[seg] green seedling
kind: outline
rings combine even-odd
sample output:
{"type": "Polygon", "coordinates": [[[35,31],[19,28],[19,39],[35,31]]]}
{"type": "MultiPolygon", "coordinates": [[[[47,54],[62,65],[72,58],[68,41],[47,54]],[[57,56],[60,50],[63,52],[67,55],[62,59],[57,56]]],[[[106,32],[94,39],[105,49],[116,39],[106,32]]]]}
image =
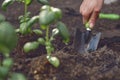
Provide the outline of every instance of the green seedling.
{"type": "Polygon", "coordinates": [[[24,76],[21,74],[15,73],[13,74],[14,73],[10,71],[13,65],[13,60],[14,59],[10,58],[10,52],[16,47],[17,43],[18,40],[17,35],[14,28],[13,27],[9,22],[5,21],[5,17],[4,16],[0,14],[0,53],[2,53],[3,57],[3,59],[1,63],[0,64],[0,80],[9,80],[7,79],[12,80],[26,80],[24,76]],[[15,79],[12,78],[17,76],[15,74],[19,74],[17,75],[19,77],[15,79]]]}
{"type": "Polygon", "coordinates": [[[63,42],[67,44],[69,41],[69,33],[67,28],[64,23],[60,22],[60,20],[62,17],[62,13],[60,9],[59,8],[55,8],[47,5],[44,5],[41,9],[40,14],[37,16],[35,16],[28,21],[27,26],[27,27],[31,27],[34,23],[35,22],[39,22],[40,24],[40,28],[35,30],[32,30],[36,33],[40,35],[42,35],[43,32],[45,32],[45,36],[44,37],[40,37],[36,40],[38,41],[28,42],[26,43],[23,48],[25,52],[28,52],[35,49],[39,47],[39,45],[44,45],[46,49],[47,53],[47,58],[50,63],[55,67],[58,67],[60,64],[60,62],[58,58],[56,57],[52,57],[51,54],[54,50],[54,47],[52,43],[54,39],[55,41],[55,36],[59,34],[60,35],[62,36],[63,40],[63,42]],[[55,24],[56,25],[56,29],[55,27],[51,32],[50,30],[50,26],[51,24],[55,24]],[[32,22],[29,22],[30,21],[32,22]]]}
{"type": "Polygon", "coordinates": [[[69,41],[69,33],[64,23],[62,22],[60,22],[60,20],[62,17],[62,11],[58,8],[52,7],[48,5],[50,3],[46,0],[36,0],[40,3],[45,5],[42,8],[41,6],[40,14],[32,17],[30,19],[30,12],[28,12],[28,7],[32,2],[34,0],[4,0],[3,5],[2,3],[2,7],[5,11],[7,8],[7,7],[15,2],[19,2],[24,3],[24,15],[20,16],[19,18],[20,22],[20,26],[17,30],[16,28],[16,32],[18,32],[24,35],[29,34],[33,32],[38,35],[42,36],[44,31],[45,32],[45,36],[43,37],[39,37],[38,40],[31,42],[27,42],[24,46],[23,48],[25,52],[29,52],[29,51],[37,49],[39,46],[40,45],[44,45],[46,49],[47,53],[47,58],[48,60],[53,66],[58,67],[60,63],[59,59],[56,57],[52,57],[51,54],[54,50],[54,47],[52,43],[54,39],[55,41],[55,36],[58,34],[62,36],[63,40],[63,41],[66,45],[69,41]],[[32,29],[32,27],[35,23],[39,23],[40,25],[40,29],[32,29]],[[56,28],[51,31],[50,32],[50,28],[51,24],[55,24],[56,26],[56,28]]]}
{"type": "MultiPolygon", "coordinates": [[[[16,2],[23,3],[24,5],[24,15],[23,15],[19,17],[20,22],[20,26],[17,30],[16,28],[16,32],[18,32],[24,35],[27,34],[34,32],[34,31],[31,30],[31,27],[28,26],[31,25],[37,21],[38,20],[37,17],[38,16],[36,16],[31,19],[30,18],[30,12],[28,12],[28,7],[32,2],[34,0],[4,0],[4,2],[2,4],[2,9],[6,11],[7,9],[7,7],[10,7],[8,6],[16,2]],[[29,20],[30,20],[30,21],[29,22],[29,20]]],[[[39,3],[44,4],[48,4],[50,3],[46,0],[37,0],[39,3]]]]}
{"type": "Polygon", "coordinates": [[[7,7],[12,4],[16,2],[23,3],[24,3],[24,15],[19,17],[20,23],[20,28],[16,30],[22,34],[26,34],[30,32],[30,29],[27,29],[26,26],[27,21],[29,21],[29,18],[30,12],[28,12],[28,7],[32,2],[34,0],[4,0],[4,2],[2,4],[2,8],[3,10],[7,10],[7,7]]]}
{"type": "Polygon", "coordinates": [[[1,22],[0,25],[0,52],[4,53],[5,56],[9,56],[10,51],[14,49],[14,48],[17,44],[17,36],[14,30],[12,25],[8,22],[4,21],[5,22],[1,22]]]}

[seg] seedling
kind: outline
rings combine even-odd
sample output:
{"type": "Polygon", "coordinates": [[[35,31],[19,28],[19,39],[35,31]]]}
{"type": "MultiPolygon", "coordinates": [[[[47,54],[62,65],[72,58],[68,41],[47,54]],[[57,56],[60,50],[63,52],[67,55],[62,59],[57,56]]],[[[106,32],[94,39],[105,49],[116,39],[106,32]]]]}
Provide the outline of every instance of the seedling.
{"type": "Polygon", "coordinates": [[[46,0],[36,0],[40,3],[45,5],[42,7],[41,8],[40,14],[32,17],[31,19],[30,16],[30,12],[27,11],[28,6],[32,3],[32,0],[4,0],[3,5],[2,3],[2,7],[5,11],[9,5],[15,2],[15,1],[24,3],[24,15],[19,17],[20,21],[20,25],[19,29],[16,30],[16,32],[19,32],[24,35],[25,34],[29,34],[33,32],[38,35],[43,35],[43,32],[45,32],[45,36],[43,37],[39,37],[38,40],[31,42],[27,42],[24,46],[23,48],[25,52],[29,52],[29,51],[37,49],[39,46],[40,45],[44,45],[46,49],[47,53],[47,58],[48,60],[53,66],[58,67],[60,63],[59,59],[56,57],[52,57],[51,54],[54,50],[53,44],[52,43],[54,39],[55,41],[55,37],[58,33],[59,34],[62,36],[63,40],[63,42],[67,44],[69,41],[69,33],[64,23],[60,22],[60,20],[62,17],[62,11],[60,9],[53,7],[52,7],[48,5],[50,3],[46,0]],[[35,23],[39,23],[40,24],[40,28],[38,29],[32,29],[32,27],[35,23]],[[50,32],[50,28],[51,24],[55,24],[56,26],[56,28],[51,31],[50,32]]]}
{"type": "MultiPolygon", "coordinates": [[[[31,28],[27,27],[26,29],[26,27],[28,20],[29,22],[33,23],[30,21],[34,21],[33,20],[29,21],[30,19],[30,12],[28,12],[28,7],[32,2],[34,0],[4,0],[4,2],[2,4],[2,8],[5,12],[6,11],[8,6],[16,2],[23,3],[24,5],[24,15],[19,16],[20,24],[20,26],[17,30],[16,28],[16,32],[20,32],[22,34],[28,34],[32,32],[31,28]]],[[[37,0],[39,3],[44,4],[48,4],[50,3],[46,0],[37,0]]],[[[33,24],[31,24],[31,25],[32,25],[33,24]]]]}
{"type": "Polygon", "coordinates": [[[40,29],[34,30],[33,31],[37,33],[40,33],[40,36],[43,32],[44,30],[45,32],[45,36],[43,37],[39,37],[37,41],[29,42],[27,42],[24,46],[24,51],[27,52],[28,52],[35,49],[39,47],[39,45],[44,45],[46,49],[47,53],[47,58],[50,63],[55,67],[58,67],[60,64],[60,62],[58,58],[56,57],[52,57],[51,54],[54,50],[54,48],[52,42],[54,39],[55,41],[55,37],[58,33],[59,34],[63,37],[63,42],[67,44],[69,41],[69,33],[64,23],[60,22],[60,20],[62,17],[62,13],[60,9],[56,8],[46,5],[44,5],[41,9],[40,14],[37,16],[32,17],[28,22],[27,24],[27,28],[31,27],[32,26],[34,22],[38,21],[40,24],[40,29]],[[51,32],[50,29],[50,25],[52,24],[56,24],[56,28],[54,28],[51,32]]]}
{"type": "Polygon", "coordinates": [[[15,73],[10,71],[11,67],[12,69],[13,61],[11,57],[10,59],[10,53],[15,47],[17,43],[18,38],[17,37],[17,36],[13,27],[9,22],[5,21],[5,17],[4,16],[0,14],[0,53],[2,53],[4,59],[3,60],[0,64],[0,80],[9,80],[7,79],[13,80],[17,80],[21,79],[22,80],[26,80],[24,76],[21,74],[15,73]],[[17,74],[17,78],[16,76],[17,74]]]}

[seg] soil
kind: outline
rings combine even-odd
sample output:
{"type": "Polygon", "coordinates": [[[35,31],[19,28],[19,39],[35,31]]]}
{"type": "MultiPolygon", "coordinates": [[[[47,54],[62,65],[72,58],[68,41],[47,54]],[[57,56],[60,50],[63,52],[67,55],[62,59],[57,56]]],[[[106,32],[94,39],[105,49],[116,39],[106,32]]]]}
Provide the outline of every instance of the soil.
{"type": "MultiPolygon", "coordinates": [[[[60,62],[60,66],[57,68],[54,67],[47,61],[46,56],[46,52],[44,46],[38,46],[40,47],[36,50],[26,54],[22,49],[23,45],[27,42],[36,40],[39,36],[34,34],[26,35],[27,36],[19,35],[19,41],[17,46],[11,54],[11,56],[14,60],[14,64],[12,70],[13,71],[23,73],[27,78],[27,80],[120,80],[120,20],[116,21],[108,20],[98,20],[94,29],[93,32],[102,32],[102,36],[97,50],[93,52],[89,53],[81,54],[76,52],[73,48],[73,42],[75,30],[76,27],[80,27],[83,26],[82,23],[82,18],[79,14],[79,7],[81,3],[81,0],[51,0],[50,2],[52,6],[62,9],[63,13],[63,17],[62,21],[66,24],[69,30],[71,35],[71,39],[70,44],[66,45],[62,43],[61,37],[58,36],[55,42],[53,42],[54,46],[55,46],[55,50],[52,54],[52,56],[55,56],[59,58],[60,62]]],[[[3,12],[0,8],[0,13],[4,14],[6,16],[7,20],[11,22],[15,27],[16,29],[19,25],[18,16],[23,14],[23,5],[18,3],[14,3],[16,4],[11,5],[6,12],[3,12]]],[[[116,2],[108,5],[104,5],[101,11],[101,12],[108,13],[113,13],[120,14],[120,0],[116,2]]],[[[29,11],[32,13],[31,16],[38,14],[41,6],[35,0],[31,6],[29,6],[29,11]]],[[[0,4],[1,4],[3,0],[0,0],[0,4]]],[[[34,25],[35,28],[38,25],[34,25]]]]}

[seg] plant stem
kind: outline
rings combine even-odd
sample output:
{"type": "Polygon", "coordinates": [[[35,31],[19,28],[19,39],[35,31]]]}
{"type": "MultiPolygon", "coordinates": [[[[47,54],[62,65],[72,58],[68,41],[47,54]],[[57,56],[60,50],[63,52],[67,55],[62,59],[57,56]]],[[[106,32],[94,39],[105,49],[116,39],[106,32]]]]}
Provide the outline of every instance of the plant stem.
{"type": "MultiPolygon", "coordinates": [[[[46,31],[46,44],[49,43],[50,39],[49,38],[49,26],[47,26],[46,31]]],[[[46,45],[47,55],[50,56],[51,54],[50,46],[46,45]]]]}
{"type": "Polygon", "coordinates": [[[47,26],[46,33],[46,42],[50,41],[49,40],[49,26],[47,26]]]}
{"type": "MultiPolygon", "coordinates": [[[[26,22],[26,18],[27,16],[26,15],[27,14],[27,4],[24,4],[24,20],[26,22]]],[[[25,0],[26,1],[26,0],[25,0]]],[[[26,3],[26,2],[25,3],[26,3]]]]}

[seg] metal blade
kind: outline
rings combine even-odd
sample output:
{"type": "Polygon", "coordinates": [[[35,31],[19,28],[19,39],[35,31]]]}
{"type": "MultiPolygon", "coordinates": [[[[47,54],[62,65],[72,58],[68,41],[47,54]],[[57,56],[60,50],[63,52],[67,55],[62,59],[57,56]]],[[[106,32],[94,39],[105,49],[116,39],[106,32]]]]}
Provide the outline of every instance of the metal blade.
{"type": "Polygon", "coordinates": [[[91,34],[91,31],[83,31],[83,32],[79,30],[81,29],[77,28],[76,29],[74,39],[74,43],[73,41],[74,45],[73,46],[76,51],[81,54],[84,53],[88,52],[86,50],[86,46],[89,42],[91,34]]]}
{"type": "Polygon", "coordinates": [[[92,52],[90,51],[95,51],[97,49],[99,41],[100,41],[101,33],[102,32],[97,33],[96,35],[92,36],[90,42],[89,42],[87,47],[87,51],[92,52]]]}
{"type": "Polygon", "coordinates": [[[76,51],[81,54],[91,52],[96,50],[98,46],[99,41],[101,36],[101,32],[97,33],[96,35],[92,35],[91,31],[88,30],[82,31],[78,28],[76,28],[74,39],[73,43],[73,47],[75,50],[76,51]]]}
{"type": "Polygon", "coordinates": [[[83,47],[85,43],[84,37],[84,33],[79,30],[81,29],[77,28],[76,27],[74,38],[73,45],[73,49],[74,47],[75,51],[80,52],[83,52],[84,48],[83,50],[84,47],[83,47]],[[82,50],[83,51],[81,51],[81,50],[82,50]]]}
{"type": "MultiPolygon", "coordinates": [[[[78,47],[78,52],[82,54],[87,52],[84,50],[86,50],[85,47],[85,34],[86,33],[82,32],[80,37],[81,39],[79,41],[80,43],[78,47]]],[[[79,33],[79,35],[80,35],[80,34],[79,33]]]]}

